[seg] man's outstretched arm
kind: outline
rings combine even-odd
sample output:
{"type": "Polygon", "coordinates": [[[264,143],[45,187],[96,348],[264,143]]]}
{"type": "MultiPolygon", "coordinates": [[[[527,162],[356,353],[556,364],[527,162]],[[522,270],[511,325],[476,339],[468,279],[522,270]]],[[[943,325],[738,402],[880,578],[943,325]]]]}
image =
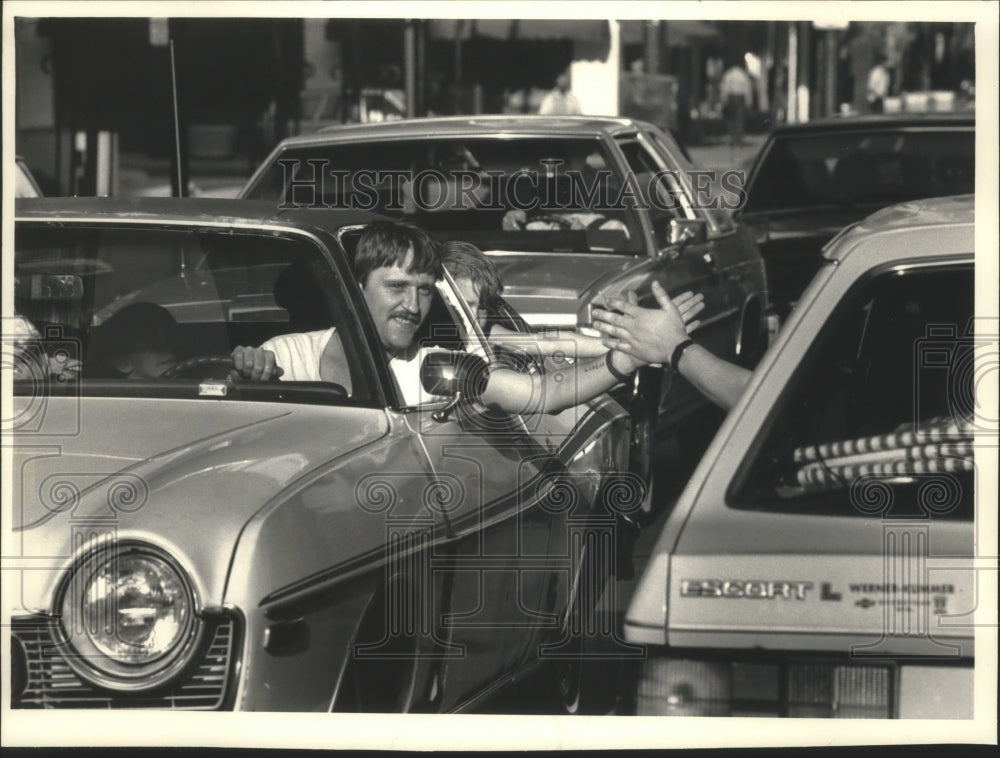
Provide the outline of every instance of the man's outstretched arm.
{"type": "MultiPolygon", "coordinates": [[[[638,305],[633,292],[627,300],[620,298],[608,298],[605,309],[593,309],[593,326],[604,335],[604,343],[607,347],[629,353],[643,362],[670,365],[678,346],[689,340],[688,330],[700,323],[692,318],[704,307],[701,295],[685,292],[672,301],[659,283],[654,282],[651,288],[660,308],[643,308],[638,305]]],[[[728,411],[735,405],[750,379],[752,372],[717,357],[699,345],[693,344],[683,350],[677,363],[678,371],[710,400],[728,411]]]]}

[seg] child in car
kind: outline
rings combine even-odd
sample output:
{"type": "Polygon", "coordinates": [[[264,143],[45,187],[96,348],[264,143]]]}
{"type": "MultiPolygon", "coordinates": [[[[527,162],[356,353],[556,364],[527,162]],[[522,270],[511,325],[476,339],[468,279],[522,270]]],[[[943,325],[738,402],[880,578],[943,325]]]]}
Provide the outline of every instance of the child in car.
{"type": "Polygon", "coordinates": [[[95,330],[84,366],[84,377],[112,379],[158,379],[180,360],[180,342],[177,322],[167,309],[154,303],[139,302],[127,305],[116,312],[95,330]]]}

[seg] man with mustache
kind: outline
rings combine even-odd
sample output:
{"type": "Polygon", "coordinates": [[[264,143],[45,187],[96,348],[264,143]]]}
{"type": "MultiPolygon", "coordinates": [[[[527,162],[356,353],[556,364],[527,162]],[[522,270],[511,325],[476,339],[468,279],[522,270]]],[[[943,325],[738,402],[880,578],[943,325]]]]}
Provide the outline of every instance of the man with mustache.
{"type": "MultiPolygon", "coordinates": [[[[421,395],[420,366],[427,350],[414,342],[416,334],[429,312],[436,282],[442,269],[440,245],[418,227],[399,222],[375,222],[367,227],[360,237],[353,267],[406,404],[416,405],[428,398],[421,395]]],[[[502,366],[492,366],[481,396],[482,403],[509,413],[549,413],[571,407],[607,391],[620,382],[630,382],[632,373],[646,362],[626,353],[612,350],[543,375],[525,373],[502,366]]],[[[237,371],[265,380],[278,375],[282,380],[336,382],[351,391],[348,361],[334,327],[324,330],[277,336],[257,348],[238,348],[234,353],[237,371]]]]}
{"type": "MultiPolygon", "coordinates": [[[[413,342],[416,333],[429,312],[436,281],[441,271],[439,245],[427,233],[415,226],[399,222],[378,221],[368,225],[359,238],[353,266],[391,368],[408,404],[420,402],[419,368],[425,351],[413,342]]],[[[237,370],[259,380],[267,380],[278,375],[282,381],[323,381],[337,383],[351,391],[351,381],[347,358],[334,326],[323,330],[281,335],[264,342],[259,348],[242,347],[233,352],[237,370]]]]}

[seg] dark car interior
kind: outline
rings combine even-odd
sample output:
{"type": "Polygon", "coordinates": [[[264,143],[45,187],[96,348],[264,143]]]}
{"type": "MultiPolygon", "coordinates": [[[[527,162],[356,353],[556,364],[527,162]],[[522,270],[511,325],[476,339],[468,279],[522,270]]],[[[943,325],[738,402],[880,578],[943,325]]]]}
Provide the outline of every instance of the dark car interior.
{"type": "Polygon", "coordinates": [[[424,137],[372,142],[349,142],[289,149],[249,190],[247,196],[313,208],[351,208],[406,218],[444,239],[464,239],[484,248],[520,251],[640,253],[643,247],[634,213],[615,206],[621,185],[597,140],[577,137],[520,137],[512,140],[493,137],[424,137]],[[626,230],[593,228],[585,224],[573,229],[559,222],[570,212],[587,212],[597,205],[606,219],[618,219],[626,230]],[[505,214],[515,209],[529,209],[529,220],[552,219],[554,229],[504,229],[505,214]]]}
{"type": "MultiPolygon", "coordinates": [[[[96,225],[91,227],[28,225],[17,230],[15,265],[15,311],[34,327],[33,352],[66,355],[82,362],[82,391],[89,394],[145,394],[187,397],[190,391],[165,380],[124,381],[109,359],[123,335],[116,313],[148,305],[144,313],[165,313],[172,347],[178,363],[202,358],[178,379],[224,378],[229,371],[228,357],[236,345],[255,346],[276,335],[339,326],[352,320],[335,274],[311,243],[279,235],[204,231],[170,231],[96,225]]],[[[353,373],[363,365],[353,329],[340,329],[353,373]]],[[[304,383],[283,383],[282,394],[314,397],[304,383]]],[[[353,400],[366,400],[372,383],[359,373],[353,400]]],[[[47,392],[74,392],[80,389],[49,383],[47,392]]],[[[153,324],[125,324],[129,330],[140,335],[153,324]]],[[[148,331],[146,339],[156,342],[158,331],[148,331]]],[[[253,392],[243,386],[245,400],[253,392]]]]}
{"type": "Polygon", "coordinates": [[[771,508],[786,499],[788,508],[858,516],[855,483],[877,475],[880,485],[897,488],[895,516],[919,516],[928,500],[905,492],[926,485],[958,492],[951,509],[940,509],[936,517],[971,518],[974,503],[970,464],[975,339],[972,332],[974,271],[970,265],[884,274],[859,285],[819,333],[772,418],[765,423],[770,430],[732,499],[733,506],[771,508]]]}
{"type": "Polygon", "coordinates": [[[950,130],[883,130],[867,132],[847,129],[831,133],[786,135],[779,138],[762,155],[749,191],[745,212],[802,209],[826,205],[843,206],[879,206],[927,197],[969,193],[974,191],[975,167],[975,135],[971,127],[950,130]]]}

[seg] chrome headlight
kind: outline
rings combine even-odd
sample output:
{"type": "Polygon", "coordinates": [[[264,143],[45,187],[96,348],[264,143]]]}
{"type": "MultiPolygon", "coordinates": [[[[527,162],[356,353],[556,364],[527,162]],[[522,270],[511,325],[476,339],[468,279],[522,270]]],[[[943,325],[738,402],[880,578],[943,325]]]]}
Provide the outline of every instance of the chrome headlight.
{"type": "Polygon", "coordinates": [[[191,659],[203,626],[197,617],[194,593],[185,572],[165,553],[149,545],[130,544],[97,549],[80,563],[63,587],[60,600],[61,630],[68,663],[82,676],[101,686],[116,689],[145,689],[159,685],[174,676],[191,659]]]}

